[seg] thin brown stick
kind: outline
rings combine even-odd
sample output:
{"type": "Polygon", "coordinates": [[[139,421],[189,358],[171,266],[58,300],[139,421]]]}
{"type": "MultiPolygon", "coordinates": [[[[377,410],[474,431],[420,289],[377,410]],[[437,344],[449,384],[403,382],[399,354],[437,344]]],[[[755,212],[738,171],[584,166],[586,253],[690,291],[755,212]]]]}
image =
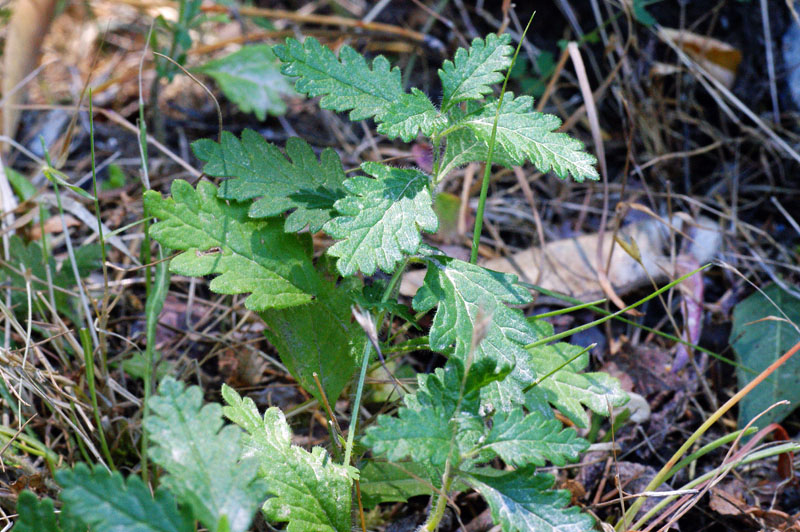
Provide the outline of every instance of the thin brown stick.
{"type": "MultiPolygon", "coordinates": [[[[250,17],[261,17],[276,20],[283,20],[307,24],[317,24],[325,26],[337,26],[360,29],[365,31],[395,35],[414,41],[422,43],[431,40],[425,34],[390,24],[375,22],[366,22],[356,19],[332,15],[306,14],[293,11],[245,6],[238,6],[238,14],[250,17]]],[[[161,0],[155,1],[131,0],[120,0],[124,3],[142,9],[150,9],[158,7],[172,7],[177,9],[177,2],[161,0]]],[[[200,6],[202,11],[208,13],[227,13],[231,10],[225,6],[212,4],[200,6]]]]}

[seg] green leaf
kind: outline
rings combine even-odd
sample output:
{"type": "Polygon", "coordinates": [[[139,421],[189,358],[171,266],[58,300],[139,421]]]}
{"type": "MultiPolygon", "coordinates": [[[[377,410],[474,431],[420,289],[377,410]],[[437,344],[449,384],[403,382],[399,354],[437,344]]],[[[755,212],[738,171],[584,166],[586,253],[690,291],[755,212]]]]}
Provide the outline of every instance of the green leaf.
{"type": "Polygon", "coordinates": [[[585,406],[601,415],[609,415],[608,406],[621,406],[627,402],[628,396],[622,389],[618,380],[604,372],[579,373],[589,365],[589,356],[587,351],[570,362],[569,361],[584,350],[579,346],[563,343],[557,343],[528,349],[530,355],[529,363],[541,380],[527,394],[527,403],[529,408],[542,410],[544,404],[549,403],[557,408],[576,425],[583,428],[588,427],[589,417],[585,410],[585,406]]]}
{"type": "Polygon", "coordinates": [[[199,182],[195,191],[186,181],[177,180],[172,183],[172,198],[164,199],[158,192],[148,191],[144,198],[146,212],[162,220],[150,228],[150,235],[166,247],[184,252],[171,260],[170,271],[181,275],[196,276],[221,274],[210,282],[210,289],[216,293],[229,294],[251,293],[245,301],[246,308],[257,311],[272,308],[284,308],[309,302],[314,296],[306,290],[307,278],[317,276],[304,248],[297,236],[284,233],[281,220],[271,219],[260,221],[249,219],[245,205],[231,204],[217,197],[217,188],[209,182],[199,182]]]}
{"type": "Polygon", "coordinates": [[[374,118],[378,121],[390,105],[401,100],[403,93],[401,75],[399,68],[390,68],[389,62],[382,56],[375,57],[371,69],[363,56],[347,45],[341,47],[338,58],[328,47],[322,46],[314,37],[307,37],[303,43],[289,37],[284,45],[275,46],[273,50],[284,64],[281,71],[286,75],[298,77],[295,90],[311,97],[322,96],[319,104],[321,108],[334,110],[339,112],[350,111],[350,117],[352,121],[374,118]]]}
{"type": "MultiPolygon", "coordinates": [[[[553,171],[558,177],[565,179],[570,175],[578,182],[588,179],[598,179],[599,175],[595,167],[596,161],[595,157],[584,151],[583,143],[564,133],[553,132],[561,125],[561,120],[553,115],[540,113],[533,110],[533,98],[526,96],[514,97],[513,93],[507,92],[503,100],[497,124],[495,153],[500,157],[496,160],[501,164],[523,165],[526,161],[530,161],[542,172],[553,171]]],[[[453,128],[466,127],[472,130],[475,136],[488,146],[490,140],[498,104],[492,100],[480,109],[465,116],[453,128]]],[[[449,162],[445,159],[445,167],[450,166],[449,162]]]]}
{"type": "Polygon", "coordinates": [[[254,113],[259,120],[264,120],[267,114],[276,115],[284,115],[287,106],[282,99],[283,96],[290,96],[294,94],[289,80],[280,73],[278,61],[269,45],[257,44],[243,47],[239,50],[220,59],[213,60],[193,70],[213,77],[220,86],[223,93],[245,113],[254,113]]]}
{"type": "Polygon", "coordinates": [[[546,459],[558,466],[562,466],[566,463],[576,461],[580,453],[588,448],[589,443],[578,436],[573,428],[565,429],[558,420],[546,418],[538,412],[533,412],[525,416],[520,408],[507,413],[499,412],[494,416],[492,428],[482,446],[494,452],[508,464],[522,467],[529,464],[544,466],[546,459]]]}
{"type": "MultiPolygon", "coordinates": [[[[468,127],[455,130],[447,135],[445,148],[440,167],[440,176],[445,176],[453,170],[468,163],[478,161],[482,162],[488,159],[488,144],[484,139],[480,138],[468,127]]],[[[508,167],[515,165],[502,150],[495,150],[492,163],[508,167]]],[[[455,108],[450,114],[460,114],[455,108]]]]}
{"type": "Polygon", "coordinates": [[[248,455],[258,460],[258,476],[269,480],[269,493],[273,496],[264,503],[263,510],[267,519],[273,522],[288,522],[287,532],[304,532],[312,530],[320,532],[349,532],[351,528],[350,510],[352,481],[357,475],[356,469],[335,464],[325,450],[320,447],[313,448],[311,453],[291,443],[292,434],[283,414],[278,408],[269,408],[262,419],[253,401],[247,397],[243,399],[231,388],[225,385],[221,388],[223,396],[228,405],[223,410],[226,417],[244,429],[247,434],[242,440],[248,455]]]}
{"type": "Polygon", "coordinates": [[[429,177],[420,170],[395,168],[372,162],[362,163],[362,170],[376,179],[358,176],[344,182],[349,195],[337,201],[335,207],[340,214],[325,225],[323,230],[334,238],[341,239],[328,249],[328,254],[338,258],[337,267],[342,275],[349,276],[359,271],[371,276],[377,267],[390,274],[406,254],[415,254],[421,242],[420,231],[436,232],[438,221],[432,206],[432,199],[428,187],[429,177]]]}
{"type": "Polygon", "coordinates": [[[59,526],[58,519],[54,511],[54,505],[52,500],[47,498],[39,500],[36,495],[29,491],[25,490],[19,496],[17,502],[17,510],[18,516],[11,532],[62,532],[62,528],[59,526]]]}
{"type": "Polygon", "coordinates": [[[398,462],[410,457],[414,462],[441,466],[454,450],[453,462],[458,465],[461,456],[475,448],[486,429],[479,413],[481,389],[490,383],[505,378],[507,370],[497,367],[493,360],[486,359],[473,363],[465,380],[463,364],[457,359],[451,359],[445,366],[430,374],[418,374],[418,392],[404,396],[404,406],[399,409],[396,417],[380,415],[376,424],[367,429],[363,442],[377,454],[386,456],[390,461],[398,462]]]}
{"type": "Polygon", "coordinates": [[[436,131],[443,128],[447,122],[447,118],[439,112],[424,93],[418,89],[412,88],[410,94],[404,93],[396,101],[389,104],[379,120],[383,121],[378,126],[378,132],[384,134],[390,139],[399,137],[406,142],[412,141],[420,132],[429,137],[436,131]]]}
{"type": "Polygon", "coordinates": [[[253,220],[248,218],[245,204],[229,204],[218,196],[216,188],[209,183],[201,182],[195,192],[186,182],[176,181],[173,185],[173,199],[165,200],[157,193],[148,193],[145,200],[151,213],[165,219],[151,227],[151,235],[169,248],[187,250],[172,261],[171,272],[196,276],[212,273],[223,273],[211,282],[211,290],[220,293],[254,292],[245,302],[249,309],[260,310],[269,328],[267,335],[291,373],[306,390],[319,399],[320,395],[312,374],[318,372],[328,399],[335,400],[349,380],[360,358],[364,339],[363,331],[351,320],[350,309],[352,302],[347,291],[337,289],[334,283],[323,278],[313,266],[308,235],[294,235],[285,233],[280,219],[253,220]]]}
{"type": "Polygon", "coordinates": [[[37,187],[24,175],[7,166],[3,166],[2,169],[15,193],[16,193],[20,200],[26,201],[33,197],[37,192],[37,187]]]}
{"type": "MultiPolygon", "coordinates": [[[[153,498],[148,487],[136,476],[131,476],[125,481],[119,472],[111,473],[100,466],[89,467],[84,464],[77,464],[73,470],[61,470],[56,473],[56,480],[63,488],[60,498],[72,514],[91,527],[92,532],[193,532],[195,528],[193,518],[186,512],[179,512],[173,497],[166,489],[158,488],[153,498]]],[[[51,530],[47,527],[38,531],[51,530]]]]}
{"type": "Polygon", "coordinates": [[[433,495],[432,485],[438,479],[430,477],[430,467],[416,462],[391,463],[370,461],[360,470],[360,487],[362,502],[365,508],[371,508],[385,502],[406,502],[409,498],[420,495],[433,495]]]}
{"type": "Polygon", "coordinates": [[[221,526],[226,521],[230,532],[242,532],[248,529],[254,513],[265,497],[266,487],[257,477],[255,465],[250,457],[244,458],[240,429],[230,425],[223,427],[222,408],[214,402],[203,407],[202,390],[196,386],[186,387],[169,376],[161,382],[158,393],[149,400],[151,415],[145,419],[144,425],[155,445],[148,450],[151,458],[167,472],[161,483],[173,492],[181,503],[189,506],[198,520],[211,531],[222,532],[221,526]]]}
{"type": "MultiPolygon", "coordinates": [[[[736,305],[733,314],[733,325],[730,338],[730,342],[742,366],[752,369],[756,373],[749,373],[738,366],[737,371],[738,385],[741,389],[800,340],[796,324],[800,324],[800,300],[773,284],[763,289],[766,296],[757,291],[736,305]]],[[[742,399],[739,409],[738,423],[741,428],[773,404],[781,400],[789,400],[791,404],[778,406],[765,413],[757,422],[760,427],[773,422],[779,423],[795,410],[800,400],[800,356],[796,355],[784,363],[780,368],[742,399]]]]}
{"type": "Polygon", "coordinates": [[[286,232],[298,232],[308,225],[311,232],[317,232],[333,216],[333,204],[345,195],[343,185],[345,174],[339,157],[333,149],[323,149],[319,161],[306,141],[296,138],[289,138],[286,144],[287,157],[255,131],[246,129],[239,140],[230,132],[223,132],[220,144],[208,139],[197,140],[192,146],[197,157],[206,163],[203,170],[208,176],[232,178],[222,182],[219,191],[219,198],[241,201],[256,199],[251,205],[248,213],[251,218],[274,217],[293,210],[286,219],[285,228],[286,232]]]}
{"type": "Polygon", "coordinates": [[[504,77],[502,71],[511,66],[511,56],[515,50],[509,45],[510,37],[507,33],[500,36],[489,34],[485,40],[477,37],[473,40],[469,49],[459,48],[454,57],[453,61],[445,60],[439,72],[439,76],[442,82],[443,94],[442,110],[445,111],[457,103],[467,100],[479,99],[492,91],[491,85],[503,81],[504,77]]]}
{"type": "Polygon", "coordinates": [[[314,291],[316,297],[310,304],[283,309],[270,309],[260,313],[267,325],[266,336],[291,374],[306,391],[322,402],[313,374],[317,373],[328,400],[333,403],[339,398],[344,387],[348,384],[360,362],[366,337],[362,329],[352,318],[351,310],[352,300],[348,292],[331,281],[320,278],[318,287],[314,291]]]}
{"type": "Polygon", "coordinates": [[[564,490],[553,491],[554,476],[546,474],[537,474],[534,467],[527,467],[508,472],[501,472],[490,469],[482,469],[469,475],[466,481],[483,496],[489,505],[494,522],[501,525],[503,532],[587,532],[593,530],[593,520],[589,515],[580,513],[577,507],[564,508],[570,503],[570,493],[564,490]]]}
{"type": "Polygon", "coordinates": [[[430,329],[429,341],[432,349],[442,352],[454,347],[453,356],[465,361],[470,353],[475,324],[480,319],[488,319],[483,340],[475,350],[474,357],[475,362],[485,359],[493,360],[499,367],[513,368],[511,375],[504,380],[493,384],[484,393],[496,409],[509,410],[513,405],[524,403],[522,388],[533,381],[538,375],[527,366],[528,355],[522,346],[532,342],[539,338],[520,310],[509,308],[508,304],[520,305],[531,301],[530,292],[516,282],[516,276],[492,271],[460,260],[444,257],[427,257],[428,270],[422,286],[413,299],[413,308],[418,311],[426,311],[438,307],[430,329]]]}
{"type": "MultiPolygon", "coordinates": [[[[144,380],[147,372],[153,370],[146,354],[142,352],[133,352],[129,357],[124,359],[121,365],[126,374],[140,379],[144,380]]],[[[172,371],[174,363],[158,355],[158,359],[155,366],[153,374],[157,383],[172,371]]]]}
{"type": "Polygon", "coordinates": [[[434,106],[426,95],[416,88],[409,93],[404,92],[399,68],[391,68],[389,62],[382,56],[378,56],[373,60],[371,69],[363,56],[347,45],[341,47],[338,58],[328,47],[323,46],[314,38],[308,36],[302,44],[294,39],[287,39],[285,44],[274,47],[275,54],[285,63],[281,70],[284,74],[297,77],[296,90],[311,97],[322,96],[319,104],[321,108],[334,110],[339,112],[350,111],[349,118],[354,121],[372,118],[378,123],[378,132],[392,138],[400,137],[407,142],[413,140],[420,131],[428,136],[445,125],[447,120],[434,106]]]}

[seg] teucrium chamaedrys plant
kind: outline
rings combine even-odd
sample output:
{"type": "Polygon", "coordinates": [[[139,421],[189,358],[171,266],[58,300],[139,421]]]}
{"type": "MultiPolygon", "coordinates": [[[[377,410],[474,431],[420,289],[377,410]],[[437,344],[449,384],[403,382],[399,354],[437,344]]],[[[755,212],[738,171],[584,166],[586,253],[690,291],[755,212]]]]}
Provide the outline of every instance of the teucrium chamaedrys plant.
{"type": "MultiPolygon", "coordinates": [[[[221,294],[246,294],[245,306],[264,317],[268,336],[289,371],[308,392],[323,400],[312,374],[318,374],[327,400],[335,402],[361,365],[353,409],[358,412],[365,371],[374,347],[351,317],[351,308],[357,303],[377,325],[379,349],[394,347],[382,335],[388,316],[411,317],[412,313],[398,301],[395,289],[409,262],[427,266],[425,281],[410,305],[418,313],[434,312],[427,336],[414,344],[446,356],[448,362],[431,374],[418,374],[416,391],[406,394],[395,415],[383,415],[363,432],[356,453],[349,433],[344,465],[336,465],[322,449],[308,453],[290,445],[288,426],[279,411],[271,408],[262,420],[253,404],[225,388],[226,416],[244,429],[242,460],[257,460],[257,478],[243,472],[241,487],[227,486],[225,493],[247,508],[263,485],[272,496],[263,507],[268,520],[288,522],[288,530],[350,531],[350,486],[358,475],[349,458],[362,468],[361,491],[372,504],[429,492],[435,500],[423,530],[436,530],[452,492],[473,488],[483,496],[503,531],[580,531],[592,528],[592,518],[568,506],[569,495],[552,489],[555,478],[535,471],[548,462],[557,465],[576,460],[589,444],[555,418],[554,407],[579,427],[588,426],[587,408],[601,415],[627,400],[616,381],[603,373],[582,373],[589,361],[585,350],[565,343],[530,346],[553,333],[547,323],[529,320],[516,306],[531,302],[531,293],[512,276],[453,258],[423,242],[422,232],[435,232],[439,224],[433,207],[438,185],[451,169],[472,161],[486,161],[496,120],[494,162],[509,166],[529,162],[564,179],[596,179],[595,160],[578,141],[555,131],[561,123],[556,117],[533,111],[532,98],[505,93],[500,106],[492,93],[513,61],[509,36],[490,35],[461,50],[439,70],[444,95],[439,108],[420,90],[403,91],[400,71],[380,55],[369,64],[361,54],[344,45],[337,55],[311,37],[302,42],[292,39],[274,49],[286,75],[296,78],[296,91],[319,99],[320,107],[348,113],[352,120],[373,119],[380,134],[408,142],[423,134],[434,145],[432,172],[368,161],[361,165],[362,175],[347,177],[337,153],[327,148],[317,156],[305,140],[290,138],[283,151],[252,131],[194,142],[193,149],[208,176],[225,178],[219,187],[203,180],[194,187],[183,181],[173,182],[171,199],[151,191],[144,196],[146,212],[159,220],[150,230],[152,237],[168,248],[182,251],[169,265],[174,273],[191,276],[215,275],[209,288],[221,294]],[[313,260],[311,240],[308,231],[322,231],[335,241],[326,251],[331,260],[313,260]],[[388,282],[377,276],[364,283],[380,269],[390,276],[388,282]],[[492,468],[499,458],[510,470],[492,468]]],[[[170,473],[165,483],[180,500],[190,500],[191,480],[158,449],[152,457],[170,473]]],[[[145,422],[158,445],[165,418],[154,401],[155,420],[145,422]]],[[[208,527],[226,506],[224,496],[202,523],[208,527]]],[[[233,428],[218,433],[234,439],[233,428]]]]}
{"type": "Polygon", "coordinates": [[[516,278],[450,257],[424,243],[421,233],[437,231],[438,221],[433,206],[438,184],[453,168],[474,161],[486,161],[496,119],[494,162],[510,166],[532,162],[538,169],[579,180],[596,178],[595,160],[578,141],[555,131],[561,123],[555,116],[534,112],[532,98],[506,93],[499,108],[492,91],[513,61],[509,36],[490,35],[457,52],[439,71],[443,92],[439,108],[419,89],[403,90],[400,71],[380,55],[370,63],[354,49],[343,45],[338,55],[311,37],[302,42],[292,39],[274,49],[286,75],[296,78],[295,91],[320,99],[320,107],[348,113],[351,120],[373,119],[380,134],[408,142],[423,134],[434,145],[432,173],[365,161],[361,175],[347,177],[337,154],[328,148],[317,157],[305,140],[289,139],[284,152],[251,130],[238,137],[224,132],[220,142],[200,139],[193,147],[208,176],[226,178],[218,188],[204,181],[194,188],[183,182],[174,182],[170,200],[153,191],[144,198],[149,213],[161,220],[152,227],[151,235],[167,247],[184,251],[172,261],[172,272],[193,276],[216,274],[210,288],[218,293],[249,294],[244,305],[265,317],[269,337],[289,370],[309,392],[322,399],[311,374],[318,373],[328,400],[335,400],[373,349],[349,316],[354,301],[371,311],[380,331],[387,313],[397,313],[396,285],[408,262],[424,263],[428,270],[423,285],[411,303],[414,311],[434,311],[427,347],[450,358],[435,374],[418,376],[418,392],[407,395],[396,416],[381,416],[361,440],[377,456],[396,462],[423,464],[438,493],[426,530],[435,530],[452,487],[472,487],[484,496],[504,530],[588,530],[591,519],[565,506],[564,493],[550,491],[554,479],[532,472],[547,461],[558,464],[575,459],[587,444],[570,429],[563,429],[552,413],[555,406],[577,426],[587,426],[586,407],[601,414],[626,400],[615,381],[606,375],[582,373],[589,356],[567,343],[525,349],[547,335],[546,325],[531,323],[515,306],[531,302],[531,293],[516,282],[516,278]],[[326,252],[335,261],[335,272],[323,260],[314,265],[307,229],[326,233],[335,241],[326,252]],[[392,277],[380,294],[361,280],[380,270],[392,277]],[[517,469],[505,473],[484,465],[498,457],[517,469]]]}

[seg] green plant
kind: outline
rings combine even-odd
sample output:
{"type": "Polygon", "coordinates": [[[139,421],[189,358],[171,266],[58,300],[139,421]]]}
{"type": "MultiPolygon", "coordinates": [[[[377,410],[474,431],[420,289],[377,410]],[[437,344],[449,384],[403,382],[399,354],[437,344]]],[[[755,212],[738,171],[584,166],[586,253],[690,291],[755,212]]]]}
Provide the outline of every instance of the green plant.
{"type": "Polygon", "coordinates": [[[257,45],[248,45],[224,57],[210,61],[192,71],[210,76],[216,81],[222,91],[242,112],[255,114],[259,120],[264,120],[267,114],[276,115],[285,115],[286,105],[282,97],[294,95],[290,81],[280,73],[278,62],[269,45],[261,44],[257,45]]]}
{"type": "MultiPolygon", "coordinates": [[[[259,120],[264,120],[267,114],[284,115],[287,106],[281,97],[294,95],[290,81],[280,73],[277,59],[268,45],[255,44],[244,46],[235,52],[193,68],[193,72],[207,75],[216,81],[224,95],[237,105],[242,112],[255,114],[259,120]]],[[[157,17],[153,47],[158,52],[155,57],[156,76],[153,87],[156,91],[161,80],[172,81],[175,75],[184,69],[193,41],[192,32],[197,31],[206,21],[228,17],[210,17],[204,14],[199,0],[179,0],[178,5],[178,19],[172,22],[161,16],[157,17]]]]}
{"type": "Polygon", "coordinates": [[[180,0],[178,4],[178,18],[174,21],[167,20],[164,16],[158,16],[155,21],[156,39],[153,44],[155,49],[175,62],[175,64],[160,57],[156,57],[155,66],[157,75],[156,80],[165,79],[171,81],[179,70],[177,66],[185,64],[188,52],[192,45],[193,40],[191,34],[206,18],[201,12],[201,0],[180,0]],[[158,42],[169,41],[163,45],[158,42]]]}
{"type": "MultiPolygon", "coordinates": [[[[286,75],[296,77],[296,91],[320,99],[320,107],[348,113],[352,120],[374,119],[379,133],[408,142],[422,134],[434,145],[432,173],[367,161],[361,165],[362,174],[347,178],[338,155],[329,148],[317,156],[305,140],[289,139],[285,153],[252,131],[194,143],[193,149],[208,176],[225,178],[222,184],[173,182],[171,199],[151,190],[144,195],[146,213],[158,219],[149,234],[166,247],[182,252],[170,261],[171,272],[191,276],[216,275],[209,288],[216,293],[246,295],[245,306],[264,317],[268,338],[295,379],[320,402],[335,401],[348,385],[354,384],[353,416],[347,434],[331,435],[335,456],[344,442],[344,462],[339,466],[320,448],[309,453],[290,444],[290,431],[280,411],[271,408],[262,419],[251,401],[224,387],[225,415],[245,431],[222,426],[219,406],[200,407],[200,391],[166,379],[148,404],[152,411],[144,425],[155,445],[147,454],[168,473],[162,483],[182,506],[180,514],[165,491],[148,500],[134,476],[124,489],[121,477],[82,467],[60,475],[65,503],[77,483],[70,480],[80,473],[88,484],[114,483],[128,495],[169,513],[171,525],[140,530],[184,530],[189,513],[210,530],[245,530],[256,504],[271,494],[262,508],[268,520],[288,523],[288,530],[350,531],[352,486],[362,469],[361,487],[373,504],[427,492],[435,498],[423,530],[436,530],[453,493],[475,488],[489,504],[494,520],[507,532],[527,530],[580,531],[592,528],[592,518],[568,506],[569,494],[553,489],[554,477],[535,470],[549,462],[558,466],[577,459],[589,444],[555,418],[554,407],[580,428],[590,425],[586,408],[602,416],[627,400],[616,381],[603,373],[583,373],[589,362],[587,350],[564,343],[547,343],[554,331],[546,322],[526,318],[516,306],[531,302],[531,293],[513,277],[453,258],[423,242],[422,233],[436,231],[439,223],[433,208],[438,185],[452,169],[472,161],[517,165],[529,162],[562,178],[596,179],[595,160],[578,141],[556,131],[561,120],[532,110],[533,99],[508,92],[495,99],[493,89],[513,63],[509,36],[490,35],[457,52],[439,71],[444,94],[440,108],[418,89],[403,91],[400,72],[379,55],[371,64],[347,45],[337,55],[312,38],[274,47],[286,75]],[[362,432],[358,423],[364,382],[375,351],[427,349],[447,357],[446,365],[430,374],[419,374],[394,415],[382,415],[362,432]],[[396,296],[400,279],[411,262],[428,267],[424,282],[409,310],[396,296]],[[405,341],[392,334],[395,321],[416,321],[413,312],[434,315],[427,335],[405,341]],[[335,241],[324,258],[315,261],[309,232],[323,231],[335,241]],[[501,460],[509,469],[492,468],[501,460]],[[393,480],[390,490],[383,475],[393,480]]],[[[81,517],[98,531],[111,530],[97,523],[89,510],[81,517]]]]}

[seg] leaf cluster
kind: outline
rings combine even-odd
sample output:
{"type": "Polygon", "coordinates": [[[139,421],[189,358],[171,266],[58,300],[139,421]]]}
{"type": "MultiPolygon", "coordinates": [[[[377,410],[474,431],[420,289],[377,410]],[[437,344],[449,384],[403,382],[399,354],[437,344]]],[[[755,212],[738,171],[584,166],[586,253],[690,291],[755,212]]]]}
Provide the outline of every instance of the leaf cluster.
{"type": "Polygon", "coordinates": [[[358,300],[359,282],[350,283],[354,297],[324,298],[326,282],[316,273],[303,239],[279,232],[324,231],[335,241],[326,253],[334,259],[339,276],[374,275],[378,269],[393,275],[410,259],[425,262],[430,272],[413,305],[416,311],[438,310],[431,332],[431,348],[444,352],[454,348],[456,356],[464,357],[478,309],[492,316],[488,337],[477,356],[487,356],[514,367],[512,377],[486,391],[501,408],[524,403],[522,387],[537,377],[519,346],[537,340],[519,312],[505,306],[528,303],[530,294],[505,276],[430,252],[422,243],[422,232],[435,232],[439,224],[433,207],[437,183],[454,167],[476,160],[486,160],[494,115],[498,114],[496,159],[503,164],[521,164],[527,160],[562,177],[595,178],[594,158],[583,151],[580,142],[553,131],[561,124],[556,117],[532,111],[532,99],[507,94],[500,109],[490,93],[512,62],[508,36],[490,35],[461,50],[438,71],[445,91],[441,107],[437,109],[420,90],[403,91],[400,71],[380,55],[369,64],[364,57],[345,45],[337,55],[311,37],[302,43],[290,38],[274,52],[284,62],[283,74],[297,78],[296,91],[320,98],[321,107],[350,113],[350,119],[374,119],[383,135],[410,140],[422,132],[437,146],[434,174],[372,162],[362,164],[363,175],[346,176],[338,155],[329,148],[317,156],[305,140],[289,139],[284,152],[249,129],[239,138],[224,132],[219,142],[200,140],[192,145],[208,176],[226,178],[218,190],[206,182],[193,189],[184,183],[174,182],[171,200],[149,191],[144,200],[148,212],[160,219],[151,234],[164,245],[184,252],[171,263],[172,272],[192,276],[218,274],[209,287],[218,293],[247,294],[246,307],[264,314],[272,341],[290,371],[312,395],[319,396],[302,361],[312,360],[322,378],[334,382],[324,390],[334,400],[352,375],[364,340],[359,331],[344,326],[350,305],[358,300]],[[339,324],[329,330],[323,325],[317,339],[338,346],[337,367],[324,367],[323,357],[289,330],[292,321],[304,321],[321,311],[330,319],[318,322],[339,324]]]}
{"type": "Polygon", "coordinates": [[[353,469],[333,464],[324,449],[316,448],[310,453],[291,444],[291,432],[282,413],[273,407],[261,418],[251,400],[243,399],[230,388],[224,387],[222,393],[228,405],[223,408],[214,402],[203,406],[202,391],[198,386],[186,387],[171,378],[166,378],[150,401],[152,413],[145,421],[145,428],[152,438],[149,455],[165,472],[160,485],[153,494],[137,474],[126,478],[99,465],[78,464],[74,468],[56,471],[56,480],[60,487],[61,512],[56,513],[52,499],[38,500],[33,493],[26,491],[20,494],[18,502],[19,517],[12,530],[16,532],[87,532],[87,527],[94,532],[195,532],[197,522],[211,532],[243,532],[249,529],[256,510],[261,506],[266,518],[272,522],[287,522],[289,531],[296,532],[310,530],[345,532],[349,530],[351,485],[357,474],[353,469]],[[225,426],[223,415],[236,424],[225,426]]]}
{"type": "Polygon", "coordinates": [[[489,34],[485,39],[476,38],[469,49],[459,49],[452,61],[446,60],[439,71],[443,92],[442,105],[437,109],[426,95],[417,89],[407,92],[402,89],[400,69],[392,68],[383,56],[376,57],[370,66],[364,57],[348,46],[341,47],[338,57],[312,37],[301,43],[291,38],[283,45],[275,47],[275,53],[284,63],[283,74],[299,77],[295,89],[312,97],[321,96],[319,103],[322,108],[348,112],[351,120],[374,119],[379,133],[408,142],[421,133],[431,138],[438,151],[445,144],[444,156],[434,153],[436,161],[434,178],[437,182],[452,168],[474,161],[486,161],[494,118],[498,117],[495,162],[509,166],[530,162],[544,172],[551,170],[562,179],[570,175],[578,181],[598,178],[594,157],[583,151],[583,144],[563,133],[554,132],[562,123],[557,117],[534,111],[532,98],[507,93],[500,108],[494,98],[483,99],[492,93],[493,85],[503,80],[503,72],[511,66],[513,49],[508,35],[489,34]]]}
{"type": "Polygon", "coordinates": [[[418,375],[418,392],[406,396],[396,416],[381,415],[375,425],[367,429],[363,442],[379,455],[385,456],[389,463],[404,466],[407,462],[426,465],[426,477],[433,479],[435,488],[447,491],[455,484],[462,483],[475,489],[489,502],[494,520],[506,531],[541,530],[590,530],[592,519],[575,508],[566,508],[570,496],[564,492],[550,491],[555,481],[551,475],[537,473],[535,468],[549,462],[559,466],[574,461],[588,446],[588,442],[578,436],[573,428],[564,429],[561,422],[538,411],[524,413],[521,408],[487,413],[481,407],[481,391],[506,377],[509,369],[498,368],[492,360],[486,358],[464,366],[458,358],[451,358],[446,365],[433,373],[418,375]],[[498,458],[517,469],[501,471],[488,465],[498,458]]]}

